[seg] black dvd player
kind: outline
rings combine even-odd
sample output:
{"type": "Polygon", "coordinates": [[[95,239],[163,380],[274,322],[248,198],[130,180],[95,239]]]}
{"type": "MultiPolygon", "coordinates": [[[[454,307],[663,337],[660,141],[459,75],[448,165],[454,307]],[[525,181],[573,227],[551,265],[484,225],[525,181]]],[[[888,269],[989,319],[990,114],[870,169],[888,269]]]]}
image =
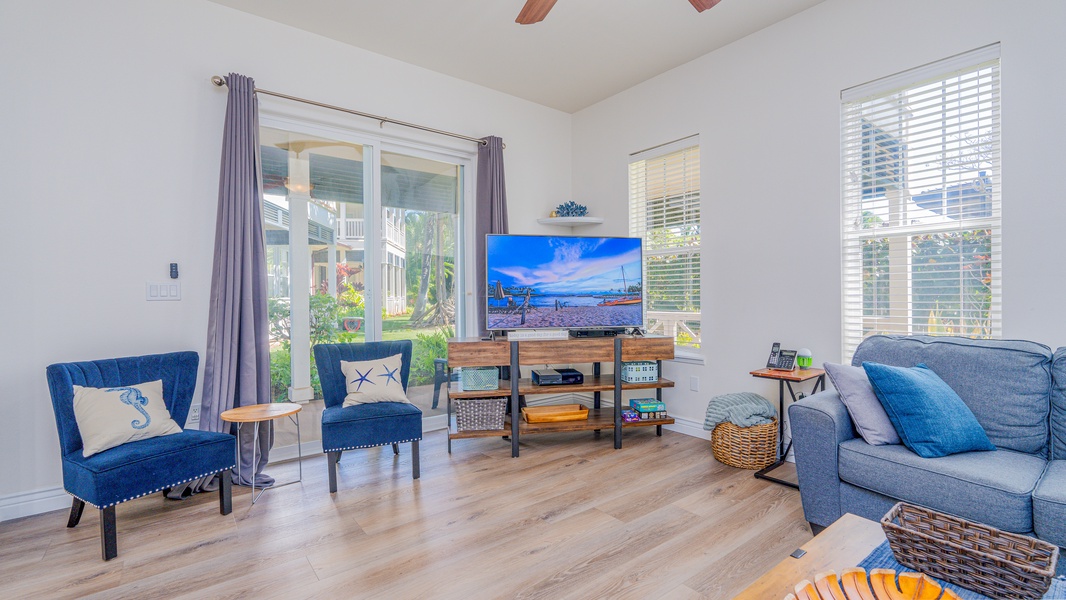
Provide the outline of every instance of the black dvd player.
{"type": "Polygon", "coordinates": [[[570,368],[563,368],[561,369],[543,369],[533,370],[532,375],[532,380],[535,385],[570,385],[583,383],[583,375],[580,371],[570,368]]]}

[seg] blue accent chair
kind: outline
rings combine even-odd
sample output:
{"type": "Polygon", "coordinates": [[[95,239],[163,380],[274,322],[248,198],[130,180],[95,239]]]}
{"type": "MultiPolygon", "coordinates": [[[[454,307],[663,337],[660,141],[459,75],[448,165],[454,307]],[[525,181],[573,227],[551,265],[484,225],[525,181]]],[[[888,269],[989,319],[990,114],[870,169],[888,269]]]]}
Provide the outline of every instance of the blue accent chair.
{"type": "MultiPolygon", "coordinates": [[[[86,502],[100,510],[102,556],[105,561],[117,557],[116,505],[123,502],[217,473],[226,472],[235,466],[235,439],[233,435],[193,430],[127,443],[85,458],[82,452],[83,445],[73,409],[73,385],[97,388],[123,386],[162,380],[164,400],[173,420],[180,425],[185,424],[196,384],[198,360],[197,352],[182,352],[50,365],[46,370],[60,442],[64,488],[74,498],[67,525],[74,528],[79,522],[86,502]]],[[[223,475],[219,488],[220,513],[224,515],[231,513],[231,478],[223,475]]]]}
{"type": "Polygon", "coordinates": [[[412,473],[414,480],[419,478],[419,441],[422,437],[422,412],[412,404],[396,402],[382,402],[343,407],[343,402],[347,392],[345,377],[341,369],[341,361],[362,361],[384,358],[397,354],[402,355],[401,382],[406,393],[408,385],[413,344],[410,340],[370,342],[359,344],[317,344],[313,349],[324,398],[325,406],[322,416],[322,445],[327,457],[330,493],[337,492],[336,467],[344,450],[374,447],[391,444],[395,454],[399,453],[399,443],[411,442],[412,452],[412,473]]]}

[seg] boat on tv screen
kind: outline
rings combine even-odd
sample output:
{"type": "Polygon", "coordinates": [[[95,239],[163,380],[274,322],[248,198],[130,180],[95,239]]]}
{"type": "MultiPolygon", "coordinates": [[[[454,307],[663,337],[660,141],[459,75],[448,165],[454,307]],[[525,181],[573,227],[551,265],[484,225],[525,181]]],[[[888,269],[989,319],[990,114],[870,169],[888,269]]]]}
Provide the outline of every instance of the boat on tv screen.
{"type": "Polygon", "coordinates": [[[542,328],[585,329],[643,327],[642,250],[640,238],[606,238],[517,235],[488,235],[486,244],[487,286],[487,327],[491,330],[542,328]]]}

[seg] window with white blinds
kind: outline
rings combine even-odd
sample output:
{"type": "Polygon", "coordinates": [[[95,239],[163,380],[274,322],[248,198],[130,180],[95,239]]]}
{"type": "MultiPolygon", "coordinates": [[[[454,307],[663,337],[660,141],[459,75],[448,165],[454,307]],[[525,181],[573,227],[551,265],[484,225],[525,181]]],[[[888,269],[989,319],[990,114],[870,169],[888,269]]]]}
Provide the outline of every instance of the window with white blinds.
{"type": "Polygon", "coordinates": [[[1001,246],[1000,95],[999,45],[993,45],[842,92],[843,355],[849,360],[861,339],[874,334],[958,335],[984,338],[1000,336],[1001,246]]]}
{"type": "Polygon", "coordinates": [[[672,336],[678,346],[699,348],[701,324],[700,307],[701,255],[700,184],[700,155],[697,135],[632,155],[629,166],[629,183],[630,235],[644,239],[644,272],[643,285],[648,332],[672,336]]]}

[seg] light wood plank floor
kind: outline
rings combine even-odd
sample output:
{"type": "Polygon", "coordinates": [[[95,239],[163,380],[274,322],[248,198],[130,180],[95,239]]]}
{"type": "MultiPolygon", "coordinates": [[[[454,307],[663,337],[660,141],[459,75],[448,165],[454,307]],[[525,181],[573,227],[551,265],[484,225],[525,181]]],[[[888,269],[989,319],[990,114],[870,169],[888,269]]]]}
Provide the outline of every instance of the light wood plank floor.
{"type": "MultiPolygon", "coordinates": [[[[449,456],[444,431],[428,432],[422,444],[421,480],[411,481],[409,446],[403,445],[398,459],[389,448],[347,452],[341,460],[338,494],[329,495],[324,455],[304,459],[304,483],[268,491],[251,507],[248,488],[234,488],[232,515],[218,515],[216,494],[203,494],[184,501],[165,501],[158,495],[121,504],[117,509],[119,557],[106,563],[100,560],[98,511],[88,507],[79,527],[67,530],[64,510],[0,524],[0,598],[438,598],[730,598],[810,538],[796,490],[753,478],[752,472],[725,467],[712,458],[708,441],[666,431],[660,439],[650,428],[626,431],[623,450],[613,450],[610,434],[594,440],[589,432],[524,437],[521,458],[510,459],[510,443],[497,438],[456,440],[449,456]]],[[[270,466],[268,472],[283,481],[296,477],[295,462],[270,466]]]]}

